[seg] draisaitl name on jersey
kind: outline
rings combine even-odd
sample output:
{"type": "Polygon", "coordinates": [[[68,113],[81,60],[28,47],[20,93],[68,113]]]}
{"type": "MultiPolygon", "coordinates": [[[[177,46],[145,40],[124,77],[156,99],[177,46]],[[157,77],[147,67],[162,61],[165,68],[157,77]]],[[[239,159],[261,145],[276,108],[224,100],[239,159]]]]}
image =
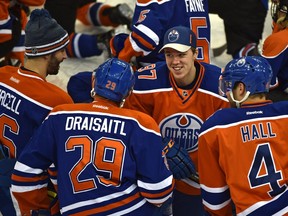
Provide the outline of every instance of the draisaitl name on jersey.
{"type": "Polygon", "coordinates": [[[21,99],[19,99],[14,95],[2,89],[0,89],[0,105],[5,108],[13,112],[18,115],[19,115],[19,111],[18,111],[21,101],[21,99]]]}
{"type": "Polygon", "coordinates": [[[121,135],[126,136],[126,133],[124,132],[125,126],[125,122],[120,120],[104,118],[94,117],[90,117],[74,116],[72,117],[67,117],[66,122],[65,129],[66,131],[73,130],[87,130],[108,133],[120,134],[121,135]]]}

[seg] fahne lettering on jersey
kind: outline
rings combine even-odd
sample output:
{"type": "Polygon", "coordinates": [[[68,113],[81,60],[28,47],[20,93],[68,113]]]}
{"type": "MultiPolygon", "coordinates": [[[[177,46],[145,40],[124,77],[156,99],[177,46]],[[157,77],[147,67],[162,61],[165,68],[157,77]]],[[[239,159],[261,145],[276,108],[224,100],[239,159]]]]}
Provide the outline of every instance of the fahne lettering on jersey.
{"type": "Polygon", "coordinates": [[[276,137],[276,133],[273,132],[273,130],[272,126],[270,122],[265,123],[267,124],[260,123],[256,124],[247,125],[240,127],[240,130],[243,142],[247,142],[253,140],[260,139],[271,138],[276,137]]]}
{"type": "Polygon", "coordinates": [[[189,113],[178,113],[167,117],[160,122],[160,128],[162,136],[165,137],[173,138],[175,142],[179,143],[182,146],[189,151],[194,151],[198,149],[198,139],[199,131],[203,123],[201,119],[196,116],[189,113]]]}
{"type": "Polygon", "coordinates": [[[110,133],[119,134],[125,136],[127,135],[124,131],[125,127],[125,122],[118,120],[114,119],[91,117],[87,117],[75,116],[73,117],[67,117],[66,121],[65,130],[90,130],[99,132],[110,133]]]}
{"type": "Polygon", "coordinates": [[[20,105],[21,101],[22,100],[18,98],[14,95],[2,89],[0,89],[0,105],[5,108],[13,112],[18,115],[19,115],[19,113],[18,109],[20,105]]]}
{"type": "Polygon", "coordinates": [[[186,8],[186,12],[205,12],[204,6],[203,4],[203,0],[184,0],[185,2],[186,8]]]}

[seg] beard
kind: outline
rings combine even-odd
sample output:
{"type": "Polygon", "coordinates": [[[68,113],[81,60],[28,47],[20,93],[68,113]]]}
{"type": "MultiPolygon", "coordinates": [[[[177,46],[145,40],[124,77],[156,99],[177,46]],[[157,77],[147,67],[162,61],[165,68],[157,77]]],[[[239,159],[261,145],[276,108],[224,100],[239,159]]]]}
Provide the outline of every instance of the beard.
{"type": "Polygon", "coordinates": [[[60,63],[63,61],[59,61],[53,53],[51,56],[51,58],[48,65],[47,71],[47,75],[57,75],[59,71],[60,67],[60,63]]]}

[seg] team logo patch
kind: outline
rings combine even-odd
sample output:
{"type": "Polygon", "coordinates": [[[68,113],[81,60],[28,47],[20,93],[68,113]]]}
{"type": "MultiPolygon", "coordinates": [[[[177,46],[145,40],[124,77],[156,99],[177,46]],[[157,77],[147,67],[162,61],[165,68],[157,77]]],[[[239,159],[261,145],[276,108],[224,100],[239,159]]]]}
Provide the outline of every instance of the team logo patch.
{"type": "Polygon", "coordinates": [[[179,36],[179,35],[178,31],[174,30],[172,30],[168,35],[168,39],[170,42],[174,42],[178,40],[179,36]]]}
{"type": "Polygon", "coordinates": [[[236,64],[238,67],[242,67],[244,64],[245,66],[246,60],[243,58],[242,58],[238,60],[236,64]]]}
{"type": "Polygon", "coordinates": [[[189,151],[194,151],[198,149],[198,137],[200,129],[203,123],[203,122],[199,117],[189,113],[178,113],[167,117],[160,122],[159,127],[160,125],[160,130],[163,137],[169,137],[174,139],[174,141],[178,143],[189,151]]]}

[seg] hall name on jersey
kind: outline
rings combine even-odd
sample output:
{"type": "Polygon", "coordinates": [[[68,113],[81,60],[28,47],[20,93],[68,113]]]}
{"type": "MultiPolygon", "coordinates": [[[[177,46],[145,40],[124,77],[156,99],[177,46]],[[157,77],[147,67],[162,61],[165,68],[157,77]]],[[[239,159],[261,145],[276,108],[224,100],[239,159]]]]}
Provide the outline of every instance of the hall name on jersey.
{"type": "Polygon", "coordinates": [[[75,130],[84,130],[108,133],[120,134],[121,135],[126,136],[126,133],[124,132],[125,126],[125,122],[120,120],[104,118],[90,117],[75,116],[73,117],[67,117],[66,122],[65,129],[66,131],[75,130]]]}
{"type": "Polygon", "coordinates": [[[240,127],[240,130],[243,142],[247,142],[252,140],[261,139],[271,138],[276,137],[276,133],[273,132],[273,130],[272,126],[270,122],[265,123],[267,124],[262,123],[247,125],[240,127]]]}
{"type": "Polygon", "coordinates": [[[21,101],[22,100],[16,97],[16,96],[2,89],[0,89],[0,105],[5,108],[13,112],[18,115],[19,115],[19,111],[18,111],[21,101]]]}
{"type": "Polygon", "coordinates": [[[205,12],[203,1],[205,0],[184,0],[185,2],[186,8],[186,12],[205,12]]]}

